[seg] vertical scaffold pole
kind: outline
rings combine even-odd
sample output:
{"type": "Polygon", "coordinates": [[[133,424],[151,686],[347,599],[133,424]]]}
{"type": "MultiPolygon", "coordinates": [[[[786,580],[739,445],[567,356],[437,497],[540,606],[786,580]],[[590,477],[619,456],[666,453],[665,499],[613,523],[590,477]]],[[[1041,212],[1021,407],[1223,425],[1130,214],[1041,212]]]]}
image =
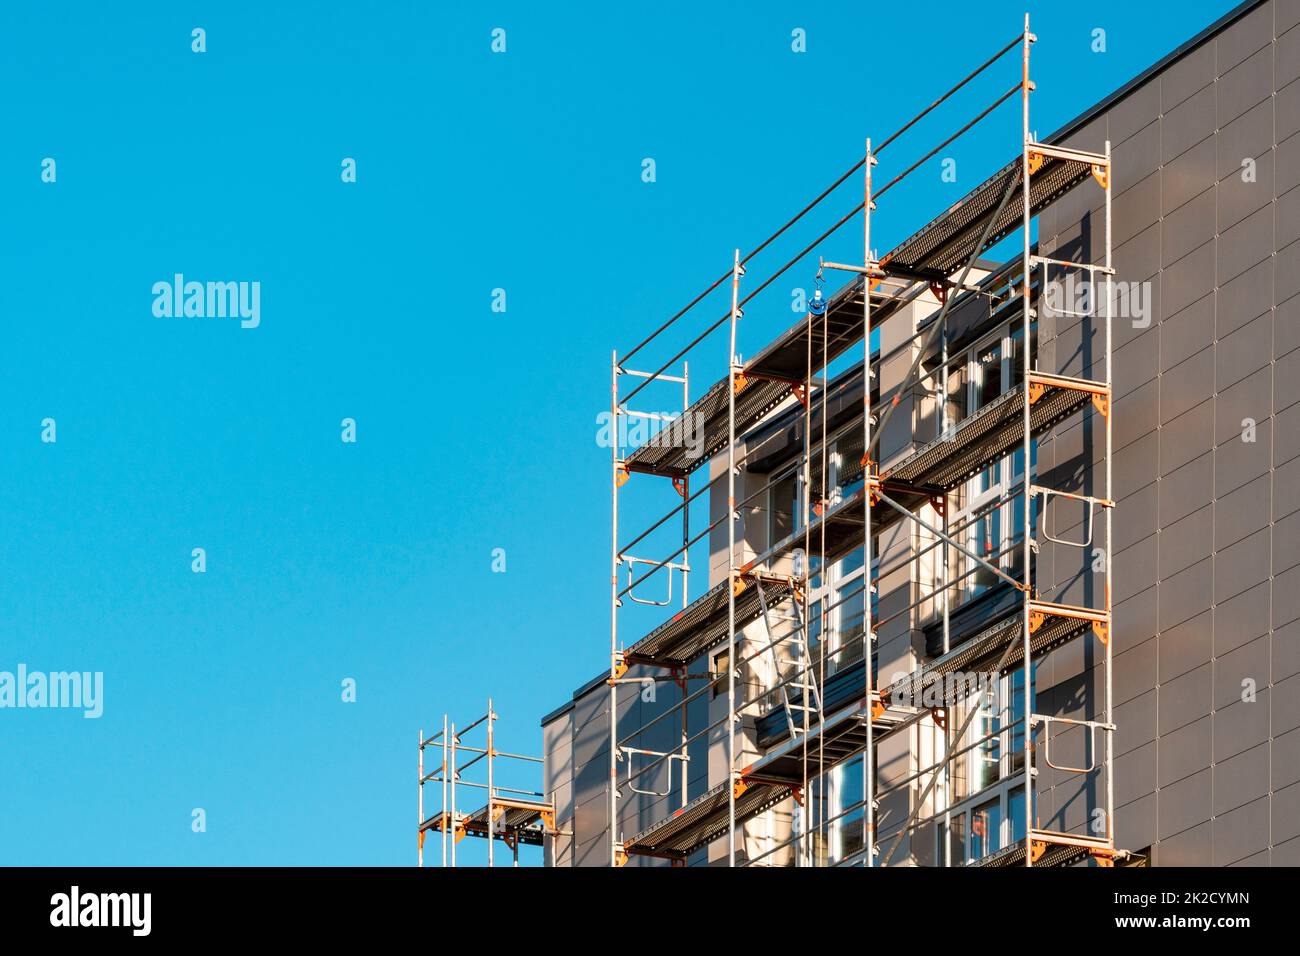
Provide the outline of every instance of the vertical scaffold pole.
{"type": "MultiPolygon", "coordinates": [[[[689,607],[690,526],[689,515],[691,495],[689,474],[681,479],[680,495],[682,500],[682,557],[681,586],[683,611],[689,607]]],[[[688,802],[688,780],[689,776],[688,749],[689,734],[688,711],[689,683],[685,678],[685,669],[683,669],[680,687],[682,698],[680,722],[681,728],[681,751],[683,759],[681,767],[681,804],[684,808],[688,802]]],[[[689,382],[689,363],[683,362],[682,390],[683,400],[683,416],[690,415],[689,382]]],[[[682,436],[688,428],[695,433],[695,421],[683,421],[682,436]]],[[[669,774],[671,777],[671,761],[669,761],[669,774]]]]}
{"type": "MultiPolygon", "coordinates": [[[[422,727],[419,732],[419,750],[417,776],[418,786],[417,827],[422,826],[424,821],[423,798],[424,774],[424,751],[425,747],[422,727]]],[[[418,867],[423,867],[423,832],[418,830],[418,867]]]]}
{"type": "Polygon", "coordinates": [[[457,773],[456,768],[457,755],[456,750],[457,739],[456,734],[456,726],[453,721],[450,726],[450,738],[448,743],[449,753],[449,763],[447,772],[450,776],[450,803],[448,816],[444,819],[444,827],[450,825],[452,829],[450,848],[451,859],[450,864],[453,869],[457,866],[457,858],[456,837],[458,833],[458,822],[456,788],[457,773]]]}
{"type": "MultiPolygon", "coordinates": [[[[1111,206],[1113,177],[1112,172],[1111,142],[1107,140],[1105,144],[1105,239],[1104,262],[1106,269],[1106,293],[1103,306],[1105,318],[1105,369],[1108,407],[1105,419],[1105,485],[1104,496],[1108,503],[1105,507],[1105,599],[1107,638],[1105,645],[1105,722],[1113,725],[1112,706],[1113,650],[1115,631],[1112,620],[1111,566],[1113,545],[1112,532],[1112,461],[1113,421],[1115,410],[1112,358],[1112,322],[1113,280],[1111,206]]],[[[1108,839],[1113,847],[1115,837],[1113,818],[1114,811],[1113,748],[1114,729],[1105,732],[1106,821],[1108,839]]]]}
{"type": "Polygon", "coordinates": [[[448,764],[447,760],[448,748],[448,716],[444,714],[442,737],[442,768],[441,772],[442,794],[442,856],[441,865],[445,868],[448,862],[448,834],[447,825],[448,821],[447,810],[448,788],[448,764]]]}
{"type": "Polygon", "coordinates": [[[870,232],[873,154],[869,137],[865,142],[863,227],[864,255],[863,296],[863,342],[864,514],[864,619],[863,652],[866,696],[863,805],[863,844],[866,868],[874,867],[875,822],[874,817],[875,787],[875,772],[873,695],[874,681],[872,661],[874,624],[872,601],[873,576],[872,515],[872,489],[873,469],[870,453],[872,437],[871,408],[871,308],[870,302],[872,258],[870,232]]]}
{"type": "Polygon", "coordinates": [[[493,775],[494,753],[494,737],[493,728],[495,717],[491,698],[488,699],[486,732],[487,740],[486,750],[487,770],[487,803],[486,807],[488,838],[488,867],[492,867],[494,862],[495,825],[494,812],[494,780],[493,775]]]}
{"type": "Polygon", "coordinates": [[[619,661],[617,627],[619,557],[618,552],[618,499],[620,474],[619,465],[619,433],[618,370],[617,349],[612,354],[611,377],[611,420],[612,470],[611,474],[612,504],[611,543],[610,671],[608,700],[610,732],[609,755],[609,795],[610,867],[617,867],[619,847],[617,799],[617,685],[619,661]]]}
{"type": "Polygon", "coordinates": [[[1023,768],[1025,776],[1025,866],[1033,866],[1030,844],[1033,816],[1032,716],[1033,702],[1031,655],[1030,611],[1033,590],[1031,511],[1033,498],[1030,492],[1031,444],[1031,409],[1029,397],[1032,307],[1031,302],[1031,207],[1029,153],[1031,138],[1029,120],[1031,20],[1026,12],[1022,45],[1022,149],[1021,166],[1023,209],[1023,266],[1022,313],[1024,336],[1022,346],[1022,387],[1026,391],[1022,406],[1023,530],[1022,659],[1023,677],[1023,768]]]}
{"type": "MultiPolygon", "coordinates": [[[[807,315],[806,387],[808,400],[804,404],[804,435],[799,498],[804,538],[802,577],[803,591],[803,616],[806,641],[811,629],[812,555],[811,539],[812,501],[812,480],[811,476],[813,351],[814,329],[812,311],[808,310],[807,315]]],[[[800,811],[801,858],[800,865],[813,867],[814,788],[824,788],[824,782],[820,780],[810,787],[808,748],[806,743],[801,749],[801,780],[804,797],[800,811]]],[[[823,655],[827,635],[818,629],[819,657],[823,655]]],[[[805,741],[810,728],[809,713],[805,708],[803,722],[805,741]]],[[[809,674],[812,668],[811,645],[809,640],[805,664],[809,674]]],[[[816,802],[820,803],[822,798],[819,793],[816,802]]]]}
{"type": "MultiPolygon", "coordinates": [[[[948,492],[944,491],[942,498],[941,528],[944,538],[941,544],[941,601],[943,654],[951,650],[950,599],[951,550],[947,542],[950,533],[948,492]]],[[[949,339],[946,312],[943,316],[944,325],[939,332],[941,343],[941,369],[937,418],[941,439],[948,440],[949,376],[949,339]]],[[[942,850],[942,862],[945,867],[952,867],[952,843],[951,822],[952,788],[951,759],[945,759],[943,766],[944,842],[942,850]]],[[[956,703],[955,699],[945,702],[943,735],[945,755],[949,754],[952,745],[950,737],[956,703]]]]}
{"type": "Polygon", "coordinates": [[[740,263],[739,249],[735,249],[733,262],[728,368],[728,625],[727,771],[728,805],[728,865],[734,867],[736,863],[736,795],[735,764],[736,612],[735,601],[737,580],[735,551],[736,541],[736,420],[735,416],[737,323],[739,318],[739,282],[744,270],[740,263]]]}

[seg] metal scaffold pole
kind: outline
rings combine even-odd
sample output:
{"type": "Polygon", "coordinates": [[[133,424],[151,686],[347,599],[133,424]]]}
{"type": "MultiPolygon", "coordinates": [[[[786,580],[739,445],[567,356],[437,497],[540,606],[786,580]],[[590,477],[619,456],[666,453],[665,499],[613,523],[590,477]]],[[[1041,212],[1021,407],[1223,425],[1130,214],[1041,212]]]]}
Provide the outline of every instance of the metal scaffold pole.
{"type": "Polygon", "coordinates": [[[487,705],[487,719],[486,730],[487,740],[486,749],[487,771],[487,821],[488,833],[487,846],[489,867],[494,866],[494,850],[496,827],[495,813],[494,758],[494,731],[495,717],[492,707],[492,699],[489,697],[487,705]]]}
{"type": "Polygon", "coordinates": [[[459,832],[459,822],[457,808],[457,796],[456,792],[457,776],[456,763],[457,757],[456,753],[458,741],[455,722],[450,724],[450,735],[447,742],[448,752],[448,764],[447,775],[450,779],[450,792],[448,812],[448,816],[444,818],[444,833],[449,826],[451,831],[450,856],[450,865],[454,868],[457,863],[457,842],[456,837],[459,832]]]}
{"type": "MultiPolygon", "coordinates": [[[[1023,523],[1022,663],[1023,671],[1023,761],[1025,780],[1025,866],[1033,866],[1033,853],[1028,850],[1033,825],[1033,775],[1032,717],[1034,701],[1031,656],[1031,627],[1030,610],[1033,597],[1033,566],[1032,496],[1030,488],[1032,432],[1030,400],[1022,402],[1022,445],[1024,485],[1022,493],[1023,523]]],[[[1022,379],[1026,389],[1030,387],[1031,357],[1031,326],[1033,314],[1031,295],[1032,264],[1031,259],[1031,198],[1029,98],[1032,87],[1030,77],[1030,46],[1033,40],[1028,13],[1025,13],[1022,51],[1022,126],[1021,175],[1023,206],[1023,264],[1022,313],[1024,337],[1022,350],[1022,379]]]]}
{"type": "Polygon", "coordinates": [[[873,728],[873,701],[874,681],[872,661],[875,623],[873,617],[873,571],[872,516],[874,470],[872,460],[871,343],[871,273],[874,264],[871,250],[872,170],[875,162],[869,137],[865,145],[863,221],[864,262],[863,287],[863,436],[864,532],[863,580],[864,584],[864,621],[863,644],[865,699],[864,719],[866,740],[863,758],[864,787],[863,826],[864,866],[874,868],[875,824],[875,746],[873,728]]]}
{"type": "Polygon", "coordinates": [[[445,868],[448,863],[448,831],[445,824],[448,798],[448,781],[449,777],[448,766],[448,716],[444,714],[441,740],[442,748],[441,782],[442,800],[442,807],[444,824],[441,833],[441,865],[445,868]]]}
{"type": "MultiPolygon", "coordinates": [[[[690,478],[688,474],[682,478],[679,493],[682,500],[682,562],[683,568],[681,573],[682,609],[684,613],[690,606],[689,587],[690,505],[691,501],[690,478]]],[[[688,760],[689,725],[688,716],[689,684],[683,667],[678,683],[682,696],[680,720],[680,739],[682,760],[682,770],[680,783],[682,808],[688,804],[689,765],[688,760]]],[[[689,389],[689,363],[683,362],[682,387],[683,410],[682,417],[684,429],[692,429],[696,426],[687,416],[691,415],[689,389]]],[[[671,760],[668,773],[671,779],[671,760]]]]}
{"type": "MultiPolygon", "coordinates": [[[[811,545],[812,499],[811,455],[813,422],[812,413],[812,401],[804,402],[804,432],[803,436],[799,502],[804,542],[802,576],[803,594],[802,599],[804,621],[810,620],[812,601],[812,549],[811,545]]],[[[814,843],[813,839],[814,811],[813,789],[810,785],[808,750],[804,748],[801,757],[801,785],[804,796],[800,810],[800,865],[811,867],[816,864],[813,857],[814,843]]],[[[809,389],[813,380],[813,309],[807,311],[806,385],[809,389]]],[[[805,708],[802,723],[805,737],[809,730],[810,712],[805,708]]],[[[819,659],[824,655],[825,636],[823,632],[819,641],[819,659]]],[[[811,655],[805,655],[804,666],[811,666],[811,655]]]]}
{"type": "MultiPolygon", "coordinates": [[[[1111,209],[1113,176],[1112,170],[1111,143],[1109,139],[1105,142],[1105,180],[1104,184],[1105,240],[1104,260],[1105,274],[1105,295],[1102,306],[1105,318],[1105,381],[1109,405],[1105,417],[1105,485],[1104,490],[1105,540],[1103,556],[1104,580],[1104,598],[1106,617],[1104,722],[1110,726],[1114,726],[1113,701],[1113,653],[1114,637],[1111,574],[1113,554],[1112,520],[1113,504],[1112,466],[1114,405],[1112,308],[1113,298],[1112,228],[1111,209]]],[[[1115,834],[1113,823],[1114,808],[1113,750],[1115,730],[1104,730],[1105,741],[1106,819],[1107,838],[1114,846],[1115,834]]]]}
{"type": "MultiPolygon", "coordinates": [[[[424,754],[425,742],[422,727],[419,731],[419,752],[417,772],[418,790],[417,825],[424,823],[424,802],[423,797],[424,775],[424,754]]],[[[417,867],[423,867],[423,838],[422,833],[418,840],[417,867]]]]}
{"type": "Polygon", "coordinates": [[[728,603],[727,624],[728,646],[727,662],[728,674],[727,719],[726,724],[727,742],[728,834],[728,865],[734,867],[736,863],[736,785],[735,772],[736,674],[737,668],[736,645],[736,589],[738,584],[736,553],[736,523],[738,519],[736,497],[736,427],[735,408],[737,367],[736,352],[737,324],[740,317],[739,296],[739,283],[744,271],[740,263],[740,251],[736,248],[733,263],[728,365],[728,454],[727,458],[728,478],[728,603]]]}
{"type": "MultiPolygon", "coordinates": [[[[950,611],[951,549],[947,539],[951,532],[949,520],[949,494],[945,491],[941,499],[941,582],[942,650],[945,655],[951,651],[951,618],[950,611]]],[[[939,396],[937,414],[941,437],[947,440],[949,427],[948,417],[949,399],[949,338],[945,314],[944,326],[940,331],[941,342],[939,396]]],[[[943,866],[952,867],[952,844],[951,819],[952,789],[951,761],[945,761],[943,768],[943,802],[944,806],[942,860],[943,866]]],[[[951,749],[951,732],[956,700],[945,700],[943,730],[944,753],[951,749]]]]}
{"type": "Polygon", "coordinates": [[[618,391],[618,365],[617,350],[613,350],[611,361],[611,438],[612,454],[611,491],[612,497],[610,586],[611,590],[610,625],[610,669],[608,701],[610,734],[609,749],[609,801],[608,806],[610,849],[610,867],[619,866],[617,755],[618,751],[617,708],[617,682],[620,675],[620,658],[617,629],[619,552],[618,541],[618,497],[622,474],[620,467],[620,409],[618,391]]]}

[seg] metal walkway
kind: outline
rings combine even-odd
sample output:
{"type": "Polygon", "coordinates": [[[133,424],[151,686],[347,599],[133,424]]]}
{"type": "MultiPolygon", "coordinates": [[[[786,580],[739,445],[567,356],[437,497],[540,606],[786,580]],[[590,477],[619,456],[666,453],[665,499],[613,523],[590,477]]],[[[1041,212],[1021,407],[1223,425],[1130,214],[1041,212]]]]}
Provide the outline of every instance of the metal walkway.
{"type": "Polygon", "coordinates": [[[1034,867],[1071,867],[1092,857],[1100,866],[1113,867],[1117,860],[1127,858],[1128,854],[1115,848],[1107,838],[1090,836],[1037,829],[1031,830],[1028,839],[1022,838],[972,864],[979,867],[997,868],[1025,867],[1027,849],[1034,867]]]}
{"type": "Polygon", "coordinates": [[[422,823],[419,828],[420,832],[434,831],[439,832],[446,830],[458,840],[465,835],[499,840],[509,844],[513,842],[524,845],[541,846],[546,833],[555,831],[555,808],[552,802],[534,801],[500,797],[493,800],[492,812],[496,820],[494,827],[489,824],[487,805],[467,814],[457,814],[454,820],[451,811],[441,811],[422,823]]]}

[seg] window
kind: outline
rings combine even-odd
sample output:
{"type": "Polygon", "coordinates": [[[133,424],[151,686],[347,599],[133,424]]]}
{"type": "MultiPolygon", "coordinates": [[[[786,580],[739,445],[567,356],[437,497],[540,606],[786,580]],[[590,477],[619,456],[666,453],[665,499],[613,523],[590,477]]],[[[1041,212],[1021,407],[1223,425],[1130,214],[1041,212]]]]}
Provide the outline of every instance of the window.
{"type": "Polygon", "coordinates": [[[711,672],[718,676],[712,687],[712,699],[726,695],[728,690],[728,680],[727,676],[730,659],[729,650],[725,649],[715,653],[712,659],[711,672]]]}
{"type": "MultiPolygon", "coordinates": [[[[1012,454],[988,467],[949,496],[954,512],[949,522],[955,534],[970,551],[1013,578],[1022,572],[1024,529],[1024,502],[1021,494],[1011,495],[1011,491],[1025,481],[1023,450],[1018,447],[1012,454]]],[[[948,394],[940,429],[951,428],[1021,384],[1023,377],[1023,327],[1001,330],[952,360],[947,373],[948,394]]],[[[949,554],[951,576],[960,582],[949,592],[955,604],[978,596],[1003,580],[989,567],[955,551],[949,554]]],[[[1036,443],[1031,443],[1030,480],[1036,468],[1036,443]]],[[[1031,348],[1036,342],[1036,326],[1031,328],[1031,348]]],[[[1036,521],[1036,510],[1031,510],[1031,523],[1036,521]]],[[[936,614],[942,603],[933,603],[936,614]]]]}
{"type": "Polygon", "coordinates": [[[803,526],[799,519],[800,484],[798,468],[793,468],[774,480],[768,490],[768,547],[774,546],[803,526]]]}
{"type": "Polygon", "coordinates": [[[970,860],[978,860],[996,851],[1001,848],[1002,812],[1001,799],[993,799],[976,807],[970,811],[970,860]]]}
{"type": "Polygon", "coordinates": [[[864,771],[862,758],[858,757],[835,770],[836,780],[836,805],[839,818],[833,825],[834,842],[836,849],[836,859],[845,860],[863,849],[864,771]]]}
{"type": "Polygon", "coordinates": [[[953,865],[976,861],[1025,836],[1023,756],[1023,671],[1017,670],[993,682],[986,690],[971,697],[952,716],[960,725],[963,707],[978,708],[961,746],[966,754],[952,763],[949,784],[952,796],[946,827],[941,817],[937,831],[936,850],[942,862],[946,841],[953,865]]]}
{"type": "Polygon", "coordinates": [[[965,839],[965,814],[953,814],[946,823],[941,819],[938,824],[939,834],[939,853],[938,862],[942,865],[961,865],[967,862],[965,839]],[[946,842],[947,855],[945,855],[945,836],[946,842]]]}
{"type": "MultiPolygon", "coordinates": [[[[1024,810],[1025,789],[1021,783],[1007,793],[1007,811],[1009,831],[1009,842],[1013,843],[1025,837],[1026,833],[1026,822],[1024,810]]],[[[1034,809],[1036,815],[1036,793],[1035,796],[1034,809]]]]}

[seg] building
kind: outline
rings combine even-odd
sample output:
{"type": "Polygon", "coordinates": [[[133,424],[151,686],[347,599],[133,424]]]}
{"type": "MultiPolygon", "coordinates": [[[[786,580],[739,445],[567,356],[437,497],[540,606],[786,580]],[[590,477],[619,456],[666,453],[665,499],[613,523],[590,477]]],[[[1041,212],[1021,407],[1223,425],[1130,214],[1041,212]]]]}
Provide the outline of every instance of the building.
{"type": "MultiPolygon", "coordinates": [[[[806,319],[690,404],[682,421],[701,427],[702,460],[686,461],[681,433],[616,452],[612,665],[544,719],[544,786],[555,812],[546,852],[550,865],[1072,865],[1300,865],[1300,220],[1300,5],[1291,0],[1250,0],[1048,138],[1007,147],[1012,163],[883,258],[867,247],[847,281],[806,319]],[[620,487],[670,478],[684,503],[655,527],[708,553],[708,591],[690,595],[691,554],[639,556],[644,536],[618,532],[620,487]],[[651,629],[621,626],[628,599],[681,610],[651,629]],[[995,261],[980,256],[1033,220],[1037,244],[995,261]],[[691,530],[692,502],[708,503],[708,525],[691,530]],[[870,363],[869,416],[863,421],[864,360],[870,363]]],[[[627,415],[637,388],[619,389],[629,355],[615,358],[614,409],[627,415]]]]}

